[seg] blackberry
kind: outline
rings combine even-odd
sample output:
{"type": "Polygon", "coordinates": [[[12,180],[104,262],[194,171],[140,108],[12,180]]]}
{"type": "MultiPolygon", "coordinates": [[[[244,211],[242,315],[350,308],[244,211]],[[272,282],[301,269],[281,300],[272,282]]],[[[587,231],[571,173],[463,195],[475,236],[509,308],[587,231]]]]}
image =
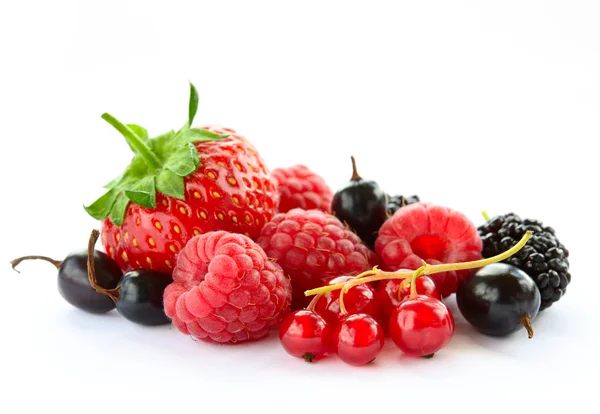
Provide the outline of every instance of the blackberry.
{"type": "Polygon", "coordinates": [[[541,311],[549,307],[563,297],[571,280],[571,275],[569,271],[569,251],[558,239],[553,228],[546,226],[540,221],[531,219],[523,219],[513,213],[492,217],[483,225],[477,228],[483,242],[482,257],[487,258],[504,252],[516,244],[528,230],[533,231],[533,235],[522,249],[514,255],[503,261],[524,271],[534,280],[541,294],[541,311]]]}
{"type": "Polygon", "coordinates": [[[387,207],[388,215],[391,216],[398,210],[403,206],[420,202],[420,198],[416,195],[408,197],[404,197],[403,195],[392,196],[387,195],[388,200],[387,207]]]}

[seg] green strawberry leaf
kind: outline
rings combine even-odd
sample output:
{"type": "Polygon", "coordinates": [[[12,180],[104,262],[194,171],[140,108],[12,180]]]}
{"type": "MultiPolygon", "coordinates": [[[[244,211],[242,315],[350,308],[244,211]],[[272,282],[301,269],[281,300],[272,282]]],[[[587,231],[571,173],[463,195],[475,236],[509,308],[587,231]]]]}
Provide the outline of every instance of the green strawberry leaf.
{"type": "Polygon", "coordinates": [[[117,199],[112,208],[110,215],[110,219],[115,225],[119,226],[123,224],[125,214],[128,206],[130,202],[130,200],[125,194],[121,194],[117,199]]]}
{"type": "Polygon", "coordinates": [[[177,138],[180,142],[191,143],[198,142],[211,141],[223,139],[228,137],[230,135],[221,135],[204,129],[198,128],[182,128],[179,132],[178,130],[177,138]]]}
{"type": "Polygon", "coordinates": [[[108,191],[89,206],[84,206],[84,208],[88,214],[97,220],[103,220],[110,212],[118,196],[118,192],[113,189],[111,189],[108,191]]]}
{"type": "Polygon", "coordinates": [[[146,208],[156,208],[156,198],[154,177],[153,175],[149,175],[139,180],[133,185],[124,190],[125,195],[130,198],[130,200],[139,205],[146,208]]]}
{"type": "Polygon", "coordinates": [[[193,144],[189,143],[189,144],[179,147],[177,151],[173,152],[166,162],[164,167],[181,177],[185,177],[197,170],[200,164],[198,151],[193,144]]]}
{"type": "Polygon", "coordinates": [[[192,126],[193,120],[197,112],[199,101],[199,97],[196,89],[194,85],[190,82],[190,96],[189,100],[188,119],[188,126],[192,126]]]}
{"type": "Polygon", "coordinates": [[[162,193],[166,195],[174,197],[180,199],[185,199],[184,188],[184,181],[183,177],[178,175],[169,169],[165,169],[160,172],[156,178],[156,189],[162,193]]]}
{"type": "Polygon", "coordinates": [[[123,178],[125,174],[123,173],[120,174],[120,175],[108,183],[104,185],[104,188],[107,189],[111,189],[117,186],[117,185],[123,178]]]}
{"type": "Polygon", "coordinates": [[[151,149],[159,158],[163,164],[163,165],[170,156],[177,146],[175,140],[176,133],[172,130],[168,132],[151,139],[148,144],[150,145],[151,149]]]}

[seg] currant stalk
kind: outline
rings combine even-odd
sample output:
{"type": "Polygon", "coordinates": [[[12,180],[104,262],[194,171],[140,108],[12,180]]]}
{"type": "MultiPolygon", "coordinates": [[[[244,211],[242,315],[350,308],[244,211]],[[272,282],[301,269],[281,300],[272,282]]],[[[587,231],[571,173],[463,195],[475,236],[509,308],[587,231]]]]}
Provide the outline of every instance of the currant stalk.
{"type": "MultiPolygon", "coordinates": [[[[409,279],[413,281],[411,285],[411,297],[414,289],[416,294],[415,280],[422,275],[428,275],[443,272],[472,269],[482,267],[505,260],[519,251],[533,235],[533,231],[527,231],[516,245],[502,253],[492,257],[475,261],[448,264],[430,265],[426,263],[414,271],[390,272],[377,270],[377,265],[371,270],[362,273],[347,282],[328,286],[321,287],[305,291],[305,296],[310,296],[320,294],[324,294],[334,290],[343,289],[340,293],[340,299],[342,299],[342,294],[358,284],[371,282],[388,279],[409,279]]],[[[340,300],[340,307],[342,311],[342,301],[340,300]]]]}

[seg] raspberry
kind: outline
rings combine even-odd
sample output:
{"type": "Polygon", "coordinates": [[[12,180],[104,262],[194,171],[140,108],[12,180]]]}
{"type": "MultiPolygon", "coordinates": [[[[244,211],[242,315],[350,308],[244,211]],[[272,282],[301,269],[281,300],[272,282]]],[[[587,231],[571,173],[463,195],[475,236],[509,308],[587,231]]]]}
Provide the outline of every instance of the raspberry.
{"type": "Polygon", "coordinates": [[[353,276],[371,268],[377,263],[377,257],[363,242],[336,217],[318,210],[291,209],[288,213],[277,213],[272,220],[264,226],[257,241],[269,257],[276,259],[292,282],[292,308],[300,308],[306,306],[311,298],[305,298],[304,291],[325,285],[330,279],[340,276],[353,276]]]}
{"type": "Polygon", "coordinates": [[[331,205],[333,194],[330,188],[322,177],[313,172],[307,167],[303,165],[296,165],[291,167],[274,169],[271,174],[278,184],[279,202],[278,212],[283,213],[287,212],[295,208],[301,208],[307,210],[316,209],[331,213],[331,205]]]}
{"type": "MultiPolygon", "coordinates": [[[[478,260],[482,258],[482,242],[475,226],[464,214],[449,208],[427,203],[420,202],[402,207],[391,217],[382,226],[375,244],[376,251],[383,263],[382,268],[393,271],[402,268],[414,270],[421,266],[424,259],[428,264],[452,263],[478,260]]],[[[429,276],[434,282],[443,298],[455,292],[460,279],[474,273],[473,269],[469,270],[441,272],[429,276]]]]}
{"type": "Polygon", "coordinates": [[[208,342],[233,343],[259,339],[267,335],[271,327],[278,325],[288,312],[291,299],[291,285],[279,265],[269,260],[262,248],[245,235],[223,231],[215,231],[193,237],[180,252],[173,273],[174,282],[167,287],[164,294],[165,313],[171,318],[174,325],[183,333],[208,342]]]}

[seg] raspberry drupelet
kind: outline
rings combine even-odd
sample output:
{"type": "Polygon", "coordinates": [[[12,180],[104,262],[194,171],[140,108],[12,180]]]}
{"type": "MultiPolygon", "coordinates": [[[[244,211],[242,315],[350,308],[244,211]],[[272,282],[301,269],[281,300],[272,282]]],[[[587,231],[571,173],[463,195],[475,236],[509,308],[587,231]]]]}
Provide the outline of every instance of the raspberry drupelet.
{"type": "Polygon", "coordinates": [[[268,258],[262,248],[246,236],[224,231],[214,231],[192,238],[178,256],[177,263],[173,272],[173,283],[166,288],[164,296],[165,313],[171,318],[174,325],[183,333],[207,342],[232,343],[261,339],[267,335],[271,327],[277,326],[289,311],[291,296],[291,285],[279,265],[268,258]]]}

